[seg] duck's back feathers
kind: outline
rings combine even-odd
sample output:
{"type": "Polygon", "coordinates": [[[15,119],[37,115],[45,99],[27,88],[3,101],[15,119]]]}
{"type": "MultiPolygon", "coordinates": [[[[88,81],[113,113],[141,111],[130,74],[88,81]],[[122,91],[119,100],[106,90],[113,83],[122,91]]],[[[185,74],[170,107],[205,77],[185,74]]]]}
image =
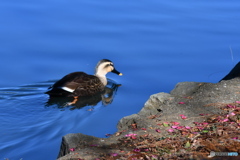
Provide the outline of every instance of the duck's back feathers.
{"type": "Polygon", "coordinates": [[[51,90],[47,92],[46,93],[53,96],[90,96],[100,92],[104,90],[104,86],[100,79],[97,77],[93,75],[89,75],[83,72],[73,72],[75,73],[71,73],[65,76],[54,84],[51,88],[51,90]]]}

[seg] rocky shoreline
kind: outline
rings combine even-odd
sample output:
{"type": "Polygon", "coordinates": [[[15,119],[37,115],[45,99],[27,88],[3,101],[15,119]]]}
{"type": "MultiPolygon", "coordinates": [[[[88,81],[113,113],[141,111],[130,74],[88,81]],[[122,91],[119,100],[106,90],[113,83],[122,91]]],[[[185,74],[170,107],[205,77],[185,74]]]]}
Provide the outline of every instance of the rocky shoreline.
{"type": "MultiPolygon", "coordinates": [[[[148,142],[147,146],[139,145],[140,143],[138,140],[138,146],[133,143],[137,137],[142,138],[141,142],[143,142],[144,138],[149,140],[154,137],[154,139],[168,136],[181,131],[182,134],[183,129],[176,129],[184,126],[185,130],[190,129],[186,131],[190,135],[196,132],[188,131],[195,126],[194,122],[208,122],[210,118],[215,116],[213,115],[229,114],[233,112],[235,119],[225,120],[240,125],[238,110],[223,110],[224,107],[230,104],[237,107],[240,100],[240,80],[235,73],[231,80],[228,75],[228,80],[223,80],[217,83],[184,82],[178,83],[170,93],[163,93],[163,92],[151,95],[139,113],[122,118],[117,125],[118,131],[108,138],[99,138],[82,134],[81,133],[65,135],[62,140],[61,148],[59,154],[58,160],[83,159],[87,160],[104,159],[108,156],[108,159],[128,159],[135,154],[135,156],[149,157],[149,154],[153,149],[148,142]],[[121,146],[124,142],[130,142],[134,146],[129,145],[121,146]],[[140,150],[145,147],[145,151],[140,150]],[[151,148],[152,150],[146,149],[151,148]]],[[[184,141],[185,145],[193,145],[193,141],[184,141]]],[[[231,142],[239,146],[240,146],[240,141],[238,140],[231,142]]],[[[234,130],[240,135],[239,127],[237,126],[234,130]]],[[[240,152],[240,147],[235,148],[233,151],[240,152]]],[[[161,159],[161,157],[157,157],[156,159],[161,159]]],[[[237,139],[240,137],[234,137],[237,139]]]]}

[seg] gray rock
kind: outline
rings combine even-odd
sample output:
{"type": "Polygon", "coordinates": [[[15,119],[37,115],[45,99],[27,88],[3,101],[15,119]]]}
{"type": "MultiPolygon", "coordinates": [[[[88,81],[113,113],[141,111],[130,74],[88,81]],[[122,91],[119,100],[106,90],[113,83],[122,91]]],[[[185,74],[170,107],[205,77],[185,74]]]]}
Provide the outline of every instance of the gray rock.
{"type": "Polygon", "coordinates": [[[150,96],[139,113],[122,118],[117,125],[119,136],[113,136],[107,139],[103,139],[85,135],[79,133],[77,134],[70,134],[63,137],[61,150],[59,156],[64,156],[58,159],[63,160],[71,158],[93,159],[98,157],[101,153],[114,153],[115,151],[110,147],[106,148],[111,144],[116,144],[118,138],[128,133],[133,132],[139,135],[143,133],[146,134],[146,131],[141,130],[141,128],[147,128],[147,132],[153,135],[160,137],[167,134],[166,127],[161,128],[158,123],[178,121],[183,126],[192,126],[194,122],[199,122],[204,120],[204,116],[199,116],[200,113],[204,113],[213,114],[221,112],[219,106],[228,104],[236,101],[240,101],[240,77],[226,81],[222,81],[218,83],[206,83],[186,82],[178,83],[175,88],[171,92],[171,94],[161,92],[150,96]],[[77,155],[69,154],[69,148],[81,148],[77,153],[77,155]],[[96,148],[89,147],[89,145],[95,143],[101,145],[96,148]],[[181,114],[187,116],[187,119],[181,119],[181,114]],[[161,134],[155,131],[156,127],[161,130],[161,134]],[[137,129],[139,130],[134,130],[133,124],[137,129]]]}
{"type": "Polygon", "coordinates": [[[204,84],[205,83],[193,82],[180,82],[179,84],[178,82],[174,89],[169,93],[172,95],[187,96],[188,96],[193,94],[200,86],[204,84]]]}
{"type": "Polygon", "coordinates": [[[59,158],[66,155],[70,153],[70,149],[73,148],[75,149],[76,148],[80,145],[98,144],[103,142],[105,141],[101,138],[98,138],[93,136],[85,135],[81,133],[71,133],[73,134],[69,134],[65,135],[62,139],[62,142],[59,154],[58,156],[59,158]]]}
{"type": "Polygon", "coordinates": [[[165,93],[161,92],[161,93],[154,94],[150,96],[150,97],[147,101],[144,106],[140,111],[138,114],[141,116],[144,115],[144,116],[155,115],[162,111],[162,106],[167,105],[169,104],[169,100],[170,102],[174,97],[167,93],[165,93]]]}

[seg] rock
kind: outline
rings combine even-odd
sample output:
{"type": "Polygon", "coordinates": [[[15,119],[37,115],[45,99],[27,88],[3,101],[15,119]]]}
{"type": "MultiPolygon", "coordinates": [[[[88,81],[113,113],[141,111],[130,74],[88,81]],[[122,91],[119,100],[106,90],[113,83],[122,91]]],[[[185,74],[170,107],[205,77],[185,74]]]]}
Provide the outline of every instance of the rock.
{"type": "Polygon", "coordinates": [[[161,108],[162,105],[168,105],[169,101],[170,101],[174,98],[170,94],[161,92],[162,93],[158,93],[150,96],[150,97],[147,101],[144,106],[140,111],[138,114],[141,116],[146,116],[155,115],[162,111],[161,108]]]}
{"type": "Polygon", "coordinates": [[[70,149],[72,148],[74,149],[78,147],[80,143],[82,145],[83,145],[87,143],[93,144],[97,144],[102,140],[98,138],[93,136],[86,135],[79,133],[75,133],[77,134],[69,134],[65,135],[62,139],[62,142],[60,150],[58,157],[61,157],[69,153],[70,153],[70,149]]]}
{"type": "Polygon", "coordinates": [[[237,101],[240,101],[240,78],[235,78],[230,80],[223,80],[218,83],[181,82],[177,84],[170,94],[163,92],[151,95],[139,113],[128,116],[122,118],[117,125],[118,130],[114,135],[109,138],[99,138],[78,133],[76,134],[69,134],[63,137],[61,148],[59,155],[59,160],[65,160],[73,158],[90,159],[88,160],[99,158],[104,154],[117,153],[113,146],[118,146],[118,139],[130,133],[134,133],[138,135],[149,134],[159,137],[168,134],[166,127],[158,125],[164,122],[178,122],[183,126],[192,126],[194,122],[204,121],[204,116],[199,116],[199,114],[216,114],[223,111],[218,107],[237,101]],[[69,152],[69,148],[77,148],[74,152],[69,152]],[[97,144],[99,147],[91,147],[92,144],[97,144]],[[181,115],[186,116],[186,119],[180,116],[181,115]]]}
{"type": "Polygon", "coordinates": [[[187,96],[192,95],[200,86],[204,84],[205,83],[193,82],[181,82],[179,83],[175,86],[175,88],[169,93],[172,95],[187,96]]]}
{"type": "Polygon", "coordinates": [[[126,130],[132,128],[132,126],[130,125],[135,124],[141,124],[141,127],[146,126],[144,125],[145,123],[138,114],[134,114],[129,116],[124,117],[119,121],[117,126],[118,130],[126,130]]]}

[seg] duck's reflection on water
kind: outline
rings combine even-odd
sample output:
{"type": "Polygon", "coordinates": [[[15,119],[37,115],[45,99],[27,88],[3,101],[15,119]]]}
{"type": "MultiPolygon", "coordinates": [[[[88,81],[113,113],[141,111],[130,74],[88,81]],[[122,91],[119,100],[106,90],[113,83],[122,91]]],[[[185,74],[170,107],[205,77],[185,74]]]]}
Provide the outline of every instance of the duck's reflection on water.
{"type": "Polygon", "coordinates": [[[105,105],[111,104],[117,91],[119,86],[122,86],[119,84],[117,84],[111,80],[108,80],[108,83],[103,92],[101,92],[92,96],[88,96],[78,97],[76,102],[73,104],[69,105],[73,100],[74,102],[74,97],[58,97],[50,96],[45,106],[48,107],[54,105],[58,105],[56,106],[60,109],[68,108],[71,110],[78,109],[82,108],[86,106],[92,106],[92,110],[101,100],[102,104],[102,105],[107,106],[105,105]]]}

